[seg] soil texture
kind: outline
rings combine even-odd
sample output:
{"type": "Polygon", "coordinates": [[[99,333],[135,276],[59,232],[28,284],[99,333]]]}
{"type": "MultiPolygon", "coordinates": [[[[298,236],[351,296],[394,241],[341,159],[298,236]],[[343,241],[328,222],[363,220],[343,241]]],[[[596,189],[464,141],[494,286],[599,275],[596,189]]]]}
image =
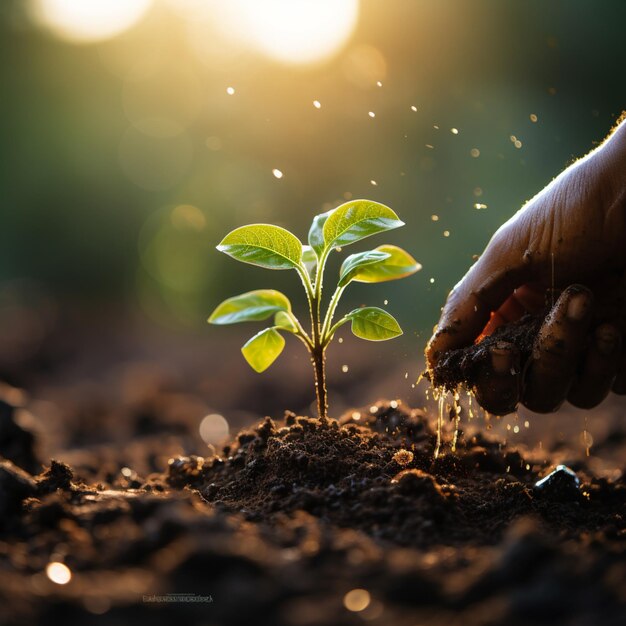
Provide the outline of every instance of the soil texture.
{"type": "MultiPolygon", "coordinates": [[[[626,490],[622,467],[602,476],[586,460],[574,460],[537,488],[535,482],[551,473],[564,458],[557,442],[529,451],[508,446],[504,440],[484,434],[460,435],[456,449],[433,459],[436,438],[428,414],[396,402],[380,402],[373,406],[348,412],[336,422],[287,414],[279,422],[268,418],[238,433],[225,447],[208,456],[176,455],[158,469],[159,440],[151,437],[138,438],[131,454],[112,445],[75,458],[75,466],[54,460],[37,474],[31,440],[23,437],[19,448],[2,446],[0,468],[0,622],[4,624],[131,624],[149,620],[153,626],[183,620],[187,624],[237,624],[310,626],[332,624],[413,625],[571,624],[609,626],[623,624],[626,596],[626,490]],[[57,583],[49,563],[63,563],[72,575],[68,584],[57,583]]],[[[622,430],[609,430],[596,443],[597,451],[623,460],[626,443],[622,430]]],[[[13,421],[7,409],[2,427],[13,421]]]]}

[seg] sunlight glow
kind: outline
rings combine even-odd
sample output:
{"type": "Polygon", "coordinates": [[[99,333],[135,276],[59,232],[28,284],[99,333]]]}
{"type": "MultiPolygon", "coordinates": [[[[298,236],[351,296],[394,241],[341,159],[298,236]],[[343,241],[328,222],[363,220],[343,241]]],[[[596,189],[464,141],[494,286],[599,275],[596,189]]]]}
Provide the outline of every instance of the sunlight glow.
{"type": "Polygon", "coordinates": [[[319,62],[332,56],[346,43],[355,28],[359,11],[359,0],[262,0],[230,0],[215,5],[220,27],[270,57],[285,63],[294,64],[303,64],[319,62]]]}
{"type": "Polygon", "coordinates": [[[31,14],[35,21],[52,32],[60,38],[77,43],[87,43],[105,40],[115,36],[135,25],[147,12],[152,5],[153,0],[31,0],[31,14]]]}

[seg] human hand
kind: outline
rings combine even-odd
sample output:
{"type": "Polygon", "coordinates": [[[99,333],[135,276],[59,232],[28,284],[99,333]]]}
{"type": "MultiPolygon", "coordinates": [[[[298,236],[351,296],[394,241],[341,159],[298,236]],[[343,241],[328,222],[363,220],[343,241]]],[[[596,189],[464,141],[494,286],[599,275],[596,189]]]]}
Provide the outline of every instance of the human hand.
{"type": "Polygon", "coordinates": [[[430,372],[445,352],[470,345],[483,335],[491,334],[499,325],[519,319],[525,312],[536,313],[545,308],[547,290],[566,287],[543,322],[533,348],[533,352],[523,372],[516,366],[520,359],[515,346],[508,344],[492,348],[491,369],[475,389],[478,401],[487,410],[498,415],[514,411],[518,402],[537,412],[554,412],[566,398],[575,406],[589,408],[601,402],[611,389],[617,393],[626,394],[626,359],[622,351],[622,338],[626,331],[626,285],[623,280],[626,263],[626,120],[622,122],[601,146],[566,169],[497,231],[476,263],[450,293],[437,328],[426,349],[427,364],[430,372]]]}

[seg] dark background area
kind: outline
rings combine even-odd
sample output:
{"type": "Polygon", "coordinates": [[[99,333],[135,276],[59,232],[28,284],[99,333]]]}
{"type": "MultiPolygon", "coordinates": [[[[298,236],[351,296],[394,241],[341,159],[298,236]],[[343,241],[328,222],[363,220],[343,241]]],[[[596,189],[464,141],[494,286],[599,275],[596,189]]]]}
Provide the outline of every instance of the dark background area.
{"type": "Polygon", "coordinates": [[[165,371],[183,386],[194,386],[210,409],[244,415],[306,408],[312,389],[306,356],[298,342],[289,342],[283,360],[261,377],[249,372],[238,348],[257,328],[217,328],[206,325],[207,314],[224,298],[251,288],[276,287],[289,295],[303,314],[298,278],[292,272],[269,272],[235,263],[213,248],[229,229],[251,222],[276,222],[304,238],[312,216],[349,198],[368,197],[393,207],[408,226],[351,249],[388,242],[404,246],[423,264],[423,271],[405,281],[377,286],[353,285],[345,296],[344,308],[363,303],[388,307],[405,329],[404,336],[383,346],[349,340],[330,349],[331,402],[338,408],[375,401],[376,394],[409,396],[420,369],[421,353],[449,288],[461,277],[497,227],[571,161],[601,141],[626,105],[624,25],[626,6],[623,2],[550,1],[363,1],[354,33],[334,57],[315,65],[284,64],[230,41],[219,29],[219,12],[195,21],[190,2],[156,2],[134,27],[107,41],[79,44],[60,39],[32,20],[28,2],[4,1],[0,13],[0,138],[0,368],[5,380],[41,395],[53,385],[94,385],[111,403],[115,385],[136,362],[165,371]]]}

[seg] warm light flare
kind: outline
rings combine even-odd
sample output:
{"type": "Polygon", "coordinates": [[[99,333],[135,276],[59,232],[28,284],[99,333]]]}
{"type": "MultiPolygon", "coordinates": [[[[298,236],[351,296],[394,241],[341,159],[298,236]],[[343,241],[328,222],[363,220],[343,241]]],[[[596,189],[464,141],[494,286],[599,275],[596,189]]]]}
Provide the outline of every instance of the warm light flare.
{"type": "Polygon", "coordinates": [[[35,21],[52,32],[60,38],[77,43],[87,43],[105,40],[117,35],[135,25],[147,12],[152,5],[153,0],[30,0],[30,12],[35,21]]]}
{"type": "Polygon", "coordinates": [[[237,37],[244,43],[277,60],[292,64],[302,64],[319,62],[332,56],[347,42],[356,25],[359,9],[359,0],[229,0],[229,2],[217,3],[215,7],[218,24],[224,31],[237,37]]]}

